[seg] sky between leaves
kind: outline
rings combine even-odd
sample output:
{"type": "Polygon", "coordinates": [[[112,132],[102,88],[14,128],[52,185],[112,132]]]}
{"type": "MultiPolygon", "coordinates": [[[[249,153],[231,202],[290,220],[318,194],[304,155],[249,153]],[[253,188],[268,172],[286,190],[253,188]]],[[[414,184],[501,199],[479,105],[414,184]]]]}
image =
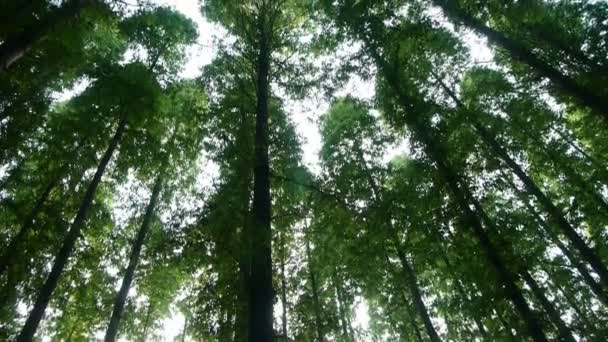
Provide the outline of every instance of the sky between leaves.
{"type": "MultiPolygon", "coordinates": [[[[227,38],[227,32],[218,25],[210,23],[202,16],[200,0],[153,0],[155,4],[171,6],[188,17],[197,24],[199,36],[196,44],[188,48],[188,58],[180,73],[181,78],[197,78],[201,73],[203,67],[211,63],[217,51],[217,42],[227,38]]],[[[295,124],[302,146],[304,164],[314,173],[319,172],[319,154],[321,146],[321,138],[318,126],[318,118],[329,109],[330,104],[327,99],[320,95],[297,101],[284,97],[285,109],[295,124]]],[[[374,81],[366,81],[354,76],[335,96],[342,96],[349,95],[365,100],[370,100],[375,96],[374,81]]],[[[474,62],[479,63],[491,63],[492,53],[484,39],[470,33],[463,39],[469,48],[474,62]]],[[[173,341],[182,334],[184,323],[184,316],[176,310],[162,322],[162,335],[164,341],[173,341]]],[[[367,330],[369,319],[366,304],[359,298],[355,307],[355,318],[353,325],[362,330],[367,330]]],[[[88,86],[87,82],[83,81],[70,90],[55,95],[55,100],[64,101],[83,91],[88,86]]],[[[396,155],[408,152],[408,141],[402,141],[394,146],[384,158],[386,163],[396,155]]],[[[216,170],[212,165],[204,165],[205,172],[200,177],[203,184],[212,184],[212,178],[217,175],[216,170]]],[[[275,306],[275,314],[280,312],[280,302],[275,306]]],[[[280,315],[276,315],[276,320],[281,321],[280,315]]],[[[103,338],[103,332],[100,332],[99,338],[103,338]]],[[[119,341],[129,341],[123,337],[119,341]]],[[[358,47],[352,47],[353,53],[358,47]]],[[[452,26],[447,21],[446,26],[452,26]]],[[[135,294],[131,290],[130,295],[135,294]]]]}

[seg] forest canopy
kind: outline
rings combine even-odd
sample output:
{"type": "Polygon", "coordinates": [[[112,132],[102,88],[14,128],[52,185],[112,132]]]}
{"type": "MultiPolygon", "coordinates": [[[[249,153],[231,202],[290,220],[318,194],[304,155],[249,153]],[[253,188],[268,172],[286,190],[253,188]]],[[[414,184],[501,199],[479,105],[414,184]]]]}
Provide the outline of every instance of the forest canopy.
{"type": "Polygon", "coordinates": [[[592,0],[58,0],[0,1],[0,341],[315,341],[608,341],[608,79],[608,2],[592,0]],[[194,72],[183,72],[197,49],[211,58],[194,72]],[[195,14],[176,9],[177,2],[194,4],[195,14]]]}

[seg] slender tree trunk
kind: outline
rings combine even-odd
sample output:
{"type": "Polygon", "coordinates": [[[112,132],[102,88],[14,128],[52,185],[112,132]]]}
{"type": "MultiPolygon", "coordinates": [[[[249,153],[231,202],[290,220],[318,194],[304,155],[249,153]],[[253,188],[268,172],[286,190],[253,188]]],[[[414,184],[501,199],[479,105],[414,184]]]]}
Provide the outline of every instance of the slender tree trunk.
{"type": "Polygon", "coordinates": [[[333,282],[334,287],[336,296],[338,312],[340,320],[342,333],[343,338],[348,341],[352,341],[352,339],[349,335],[348,323],[346,317],[347,315],[345,307],[345,303],[343,301],[341,290],[339,286],[339,280],[337,274],[338,273],[334,273],[333,282]]]}
{"type": "Polygon", "coordinates": [[[116,132],[113,137],[99,164],[95,174],[87,189],[77,214],[67,234],[61,247],[56,256],[50,273],[39,292],[34,305],[16,341],[21,342],[31,342],[35,333],[58,282],[72,252],[87,217],[88,212],[94,199],[97,188],[112,156],[121,139],[127,124],[127,120],[124,116],[119,123],[116,132]]]}
{"type": "Polygon", "coordinates": [[[421,319],[431,342],[439,342],[441,340],[434,327],[427,309],[422,299],[422,295],[419,288],[415,272],[407,259],[407,258],[400,246],[396,245],[397,254],[402,267],[402,273],[408,289],[410,290],[410,295],[417,312],[421,319]]]}
{"type": "Polygon", "coordinates": [[[317,342],[324,342],[324,335],[322,329],[321,311],[321,307],[319,301],[318,288],[311,255],[310,244],[308,237],[305,236],[306,244],[306,254],[308,267],[311,286],[312,296],[315,315],[315,328],[317,336],[317,342]]]}
{"type": "MultiPolygon", "coordinates": [[[[472,301],[471,296],[468,295],[463,284],[460,279],[455,273],[450,261],[445,252],[443,248],[443,244],[441,240],[440,241],[439,241],[442,246],[440,248],[441,257],[446,265],[448,271],[452,277],[454,282],[456,285],[456,289],[460,296],[466,304],[470,304],[472,301]]],[[[481,336],[484,341],[488,341],[490,340],[487,332],[478,312],[474,308],[471,313],[472,318],[481,336]]]]}
{"type": "Polygon", "coordinates": [[[142,223],[133,244],[129,258],[129,262],[122,281],[121,287],[115,298],[111,319],[107,328],[104,340],[106,342],[114,342],[116,338],[124,307],[130,287],[135,275],[135,271],[137,267],[142,249],[149,230],[163,182],[161,173],[157,178],[154,185],[150,200],[147,206],[142,223]]]}
{"type": "MultiPolygon", "coordinates": [[[[530,308],[517,284],[514,275],[508,270],[502,257],[492,242],[484,228],[481,219],[471,208],[473,197],[470,191],[459,175],[452,168],[447,162],[445,150],[438,140],[433,137],[427,126],[420,122],[417,116],[405,115],[406,124],[412,129],[416,139],[424,145],[428,155],[436,164],[439,173],[446,183],[462,212],[463,217],[477,239],[488,260],[494,269],[500,285],[503,289],[506,297],[510,299],[526,324],[528,332],[535,341],[547,341],[541,325],[530,308]]],[[[418,104],[424,107],[428,107],[427,103],[422,103],[420,99],[411,96],[402,91],[400,82],[398,77],[399,73],[388,67],[387,63],[369,43],[371,52],[382,73],[397,96],[400,103],[406,112],[414,110],[414,105],[418,104]]],[[[485,222],[492,231],[496,231],[492,221],[485,222]]]]}
{"type": "MultiPolygon", "coordinates": [[[[410,309],[410,305],[404,290],[400,283],[396,285],[400,288],[399,293],[401,296],[403,302],[403,306],[406,308],[405,313],[408,319],[409,319],[409,323],[414,331],[417,341],[423,341],[418,325],[416,321],[415,316],[410,309]]],[[[385,245],[383,248],[384,256],[385,261],[388,269],[391,274],[395,274],[397,273],[394,268],[393,265],[388,256],[388,252],[385,245]]]]}
{"type": "MultiPolygon", "coordinates": [[[[590,331],[594,333],[597,331],[594,324],[590,322],[588,315],[584,312],[582,310],[574,297],[573,299],[570,294],[560,285],[556,282],[553,282],[554,285],[559,292],[564,298],[570,307],[574,310],[581,321],[583,322],[584,326],[581,332],[583,335],[590,331]]],[[[597,318],[593,317],[593,320],[597,322],[597,318]]]]}
{"type": "Polygon", "coordinates": [[[551,241],[555,244],[577,270],[581,275],[585,283],[603,304],[608,306],[608,297],[601,287],[591,275],[583,264],[579,262],[578,258],[570,251],[568,247],[563,244],[559,238],[551,229],[529,203],[524,202],[529,211],[531,212],[537,222],[541,225],[551,241]]]}
{"type": "Polygon", "coordinates": [[[142,333],[142,337],[141,341],[143,342],[147,342],[147,335],[149,327],[150,322],[150,318],[152,314],[154,308],[151,302],[150,304],[149,302],[148,306],[145,319],[144,321],[144,325],[142,333]]]}
{"type": "Polygon", "coordinates": [[[549,79],[566,94],[574,98],[581,104],[590,108],[605,119],[608,119],[608,100],[594,93],[589,89],[578,84],[575,79],[562,73],[557,69],[543,61],[529,49],[523,45],[508,37],[503,33],[496,30],[485,25],[468,13],[458,5],[456,1],[446,0],[432,0],[435,4],[443,9],[444,13],[448,16],[470,28],[479,34],[486,37],[489,41],[501,47],[510,53],[513,58],[532,67],[537,73],[549,79]]]}
{"type": "Polygon", "coordinates": [[[528,191],[535,197],[559,228],[561,232],[565,235],[580,254],[583,259],[590,265],[599,276],[603,288],[608,290],[608,270],[600,258],[586,243],[576,230],[570,224],[566,219],[560,209],[556,207],[552,201],[508,154],[508,152],[492,137],[491,133],[478,123],[474,122],[473,124],[479,133],[491,148],[509,167],[522,182],[528,191]]]}
{"type": "Polygon", "coordinates": [[[58,184],[61,178],[62,177],[54,177],[48,184],[37,200],[22,224],[21,228],[15,236],[11,240],[9,244],[3,252],[0,258],[0,277],[5,273],[12,261],[16,259],[20,251],[21,247],[25,241],[37,215],[44,206],[44,204],[52,191],[58,184]]]}
{"type": "Polygon", "coordinates": [[[594,166],[597,170],[601,170],[601,174],[605,174],[608,170],[604,164],[592,156],[576,143],[573,138],[569,137],[566,133],[556,128],[554,130],[560,137],[564,141],[586,159],[588,160],[590,164],[594,166]]]}
{"type": "Polygon", "coordinates": [[[270,56],[270,30],[268,26],[267,13],[260,13],[258,20],[259,49],[257,59],[257,96],[255,142],[253,212],[254,222],[252,236],[252,254],[250,288],[250,303],[249,342],[272,342],[274,337],[273,324],[273,299],[271,245],[271,203],[270,190],[268,109],[269,91],[270,56]]]}
{"type": "Polygon", "coordinates": [[[575,342],[576,340],[573,336],[570,330],[562,319],[560,314],[555,308],[545,295],[545,291],[534,279],[527,271],[520,272],[524,280],[540,303],[551,320],[555,325],[558,329],[561,339],[570,342],[575,342]]]}
{"type": "Polygon", "coordinates": [[[8,37],[0,46],[0,73],[4,72],[13,64],[25,55],[37,43],[50,33],[50,31],[62,21],[77,17],[87,2],[86,0],[69,0],[60,7],[28,27],[26,27],[14,36],[8,37]]]}
{"type": "MultiPolygon", "coordinates": [[[[569,182],[576,186],[588,194],[604,212],[604,214],[608,214],[608,204],[600,194],[595,190],[593,185],[593,181],[588,179],[584,179],[573,167],[566,162],[561,161],[556,154],[556,151],[551,149],[546,149],[546,153],[549,157],[555,166],[561,168],[569,182]]],[[[603,179],[602,182],[606,182],[603,179]]]]}
{"type": "Polygon", "coordinates": [[[467,116],[475,130],[490,148],[511,170],[522,182],[526,188],[537,200],[542,206],[562,232],[570,241],[580,254],[584,260],[590,264],[590,265],[599,276],[603,288],[608,290],[608,270],[600,258],[586,243],[574,228],[570,224],[566,219],[560,209],[556,207],[552,201],[511,157],[505,148],[501,146],[492,133],[485,128],[449,88],[435,75],[442,87],[456,103],[456,105],[467,112],[467,116]]]}
{"type": "MultiPolygon", "coordinates": [[[[392,237],[402,268],[402,274],[409,290],[415,307],[422,320],[430,340],[433,342],[441,341],[433,325],[427,310],[426,306],[423,301],[415,272],[407,259],[399,241],[395,227],[391,224],[392,237]]],[[[358,146],[355,146],[355,152],[359,161],[365,170],[365,173],[375,198],[380,200],[381,196],[380,190],[370,171],[364,158],[362,149],[358,146]]]]}

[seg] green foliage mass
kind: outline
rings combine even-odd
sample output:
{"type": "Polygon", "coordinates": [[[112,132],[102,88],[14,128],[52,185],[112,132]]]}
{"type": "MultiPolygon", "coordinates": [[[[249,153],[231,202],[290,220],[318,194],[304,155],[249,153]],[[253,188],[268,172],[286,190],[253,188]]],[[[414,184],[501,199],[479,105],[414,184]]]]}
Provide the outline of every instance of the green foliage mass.
{"type": "Polygon", "coordinates": [[[211,46],[199,45],[201,29],[187,14],[151,1],[92,0],[32,1],[0,1],[0,340],[105,341],[167,341],[167,322],[181,324],[176,341],[604,341],[608,339],[608,96],[608,3],[589,0],[474,1],[470,0],[204,0],[198,6],[207,23],[221,30],[211,46]],[[181,74],[194,46],[213,56],[211,63],[187,78],[181,74]]]}

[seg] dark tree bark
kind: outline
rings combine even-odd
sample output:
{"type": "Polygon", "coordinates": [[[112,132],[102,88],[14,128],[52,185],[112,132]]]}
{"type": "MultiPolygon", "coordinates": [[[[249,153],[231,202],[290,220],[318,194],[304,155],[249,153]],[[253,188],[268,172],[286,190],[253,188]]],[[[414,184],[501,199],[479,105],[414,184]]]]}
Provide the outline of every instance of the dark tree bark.
{"type": "MultiPolygon", "coordinates": [[[[403,302],[403,306],[405,307],[405,313],[408,319],[412,329],[414,332],[417,341],[423,341],[422,335],[420,331],[419,327],[416,321],[415,316],[411,311],[410,307],[411,307],[409,302],[405,293],[404,287],[400,286],[401,284],[400,282],[398,285],[400,289],[399,293],[401,298],[403,302]]],[[[388,269],[391,274],[397,274],[393,266],[393,265],[388,256],[388,251],[385,245],[383,249],[384,253],[384,258],[386,265],[388,269]]],[[[409,339],[409,333],[406,333],[408,337],[409,339]]]]}
{"type": "Polygon", "coordinates": [[[273,298],[271,248],[271,204],[270,189],[268,108],[271,41],[271,30],[267,27],[269,20],[266,13],[260,13],[258,20],[259,47],[256,70],[257,83],[256,98],[257,102],[256,115],[253,205],[252,257],[251,262],[249,308],[249,342],[272,342],[274,337],[273,324],[273,298]]]}
{"type": "Polygon", "coordinates": [[[591,275],[586,268],[570,250],[559,238],[546,223],[543,219],[529,203],[524,200],[524,202],[529,212],[531,212],[536,221],[543,229],[551,242],[555,244],[582,276],[584,282],[604,305],[608,306],[608,297],[601,287],[591,275]]]}
{"type": "MultiPolygon", "coordinates": [[[[578,303],[576,299],[571,296],[568,291],[564,289],[561,285],[556,282],[553,282],[555,287],[564,298],[568,304],[576,313],[579,318],[583,323],[583,326],[580,333],[585,334],[589,332],[596,333],[597,329],[593,323],[591,323],[589,315],[582,310],[578,303]]],[[[593,320],[597,322],[597,317],[592,317],[593,320]]]]}
{"type": "Polygon", "coordinates": [[[127,120],[124,116],[119,123],[116,131],[108,147],[98,165],[96,172],[87,189],[76,216],[67,234],[61,247],[56,256],[50,273],[38,294],[34,305],[16,341],[21,342],[31,342],[53,293],[59,281],[61,275],[70,257],[93,202],[97,188],[112,156],[121,139],[127,124],[127,120]]]}
{"type": "Polygon", "coordinates": [[[426,307],[422,299],[422,295],[419,288],[416,275],[405,254],[402,249],[397,246],[396,247],[397,254],[402,267],[402,273],[408,289],[410,290],[410,295],[417,312],[421,319],[431,342],[439,342],[441,340],[434,327],[431,320],[426,307]]]}
{"type": "Polygon", "coordinates": [[[145,212],[141,226],[133,243],[130,255],[128,265],[125,271],[120,289],[115,298],[111,319],[107,328],[104,340],[106,342],[114,342],[116,338],[124,307],[130,287],[135,275],[135,271],[137,267],[142,249],[149,230],[155,209],[162,186],[163,182],[162,175],[159,175],[156,179],[150,199],[145,212]]]}
{"type": "Polygon", "coordinates": [[[147,342],[147,334],[149,327],[150,323],[150,319],[152,315],[154,308],[153,304],[149,302],[148,306],[145,319],[144,321],[144,325],[142,333],[141,340],[143,342],[147,342]]]}
{"type": "MultiPolygon", "coordinates": [[[[391,223],[392,240],[402,267],[402,274],[413,301],[416,310],[421,319],[429,337],[432,342],[436,342],[441,341],[433,325],[426,307],[422,299],[422,295],[419,288],[416,274],[409,262],[398,238],[396,229],[391,223]]],[[[381,192],[368,167],[364,157],[363,152],[359,145],[354,146],[358,161],[364,169],[367,180],[372,190],[374,197],[379,200],[381,199],[381,192]]]]}
{"type": "MultiPolygon", "coordinates": [[[[444,249],[444,245],[443,240],[439,233],[435,231],[435,235],[440,245],[440,251],[441,257],[445,264],[447,269],[453,280],[456,285],[456,289],[461,298],[465,304],[470,304],[472,301],[471,295],[469,295],[470,292],[466,291],[462,281],[455,272],[449,259],[444,249]]],[[[489,341],[490,339],[480,316],[480,314],[477,310],[473,309],[471,313],[472,318],[481,336],[484,341],[489,341]]]]}
{"type": "Polygon", "coordinates": [[[449,88],[435,75],[443,88],[457,105],[460,109],[465,110],[472,126],[492,152],[500,158],[522,182],[526,188],[537,200],[543,207],[563,234],[569,239],[575,249],[579,252],[581,256],[594,270],[600,276],[600,283],[604,289],[608,289],[608,270],[600,258],[586,243],[574,228],[566,219],[560,209],[555,206],[552,200],[546,195],[509,154],[507,150],[499,143],[491,132],[485,128],[449,88]]]}
{"type": "Polygon", "coordinates": [[[24,28],[15,35],[7,38],[0,46],[0,73],[4,72],[12,65],[25,55],[37,43],[50,33],[50,31],[62,21],[77,17],[86,4],[89,0],[68,0],[64,4],[33,24],[24,28]]]}
{"type": "MultiPolygon", "coordinates": [[[[485,213],[476,213],[470,206],[475,200],[468,186],[462,181],[462,177],[448,164],[446,151],[437,138],[431,133],[432,129],[419,119],[419,115],[410,115],[406,114],[404,118],[408,126],[413,132],[415,139],[423,144],[427,154],[435,163],[440,175],[445,181],[462,213],[464,220],[470,228],[491,265],[494,269],[503,292],[512,302],[526,324],[529,335],[536,341],[548,341],[536,316],[529,306],[516,282],[516,278],[507,267],[502,257],[490,239],[482,223],[481,217],[486,217],[485,213]]],[[[380,71],[397,97],[400,104],[407,113],[419,113],[422,108],[429,108],[429,104],[425,103],[423,99],[410,95],[403,91],[398,71],[392,69],[381,55],[368,37],[364,33],[363,38],[367,44],[368,50],[376,62],[380,71]]],[[[496,231],[493,221],[487,220],[486,224],[491,231],[496,231]]],[[[477,211],[484,209],[480,205],[476,205],[477,211]]]]}
{"type": "Polygon", "coordinates": [[[17,234],[13,237],[0,258],[0,277],[6,272],[13,260],[16,259],[25,240],[33,225],[35,219],[44,206],[44,204],[52,191],[58,184],[61,178],[62,177],[54,177],[48,184],[35,203],[34,206],[24,220],[20,229],[17,234]]]}
{"type": "Polygon", "coordinates": [[[342,335],[346,341],[350,341],[352,342],[354,338],[351,333],[351,325],[350,321],[348,317],[349,315],[347,312],[345,300],[343,294],[343,290],[341,285],[341,281],[336,271],[333,276],[333,283],[335,290],[338,307],[338,313],[340,318],[342,333],[342,335]]]}
{"type": "Polygon", "coordinates": [[[555,308],[545,295],[545,291],[535,280],[528,271],[521,272],[523,278],[526,283],[530,288],[537,299],[553,323],[558,329],[561,339],[570,342],[575,342],[576,340],[573,336],[570,330],[562,319],[560,314],[555,308]]]}
{"type": "Polygon", "coordinates": [[[312,296],[315,315],[315,328],[317,336],[317,342],[324,342],[324,337],[321,316],[321,308],[319,300],[319,296],[317,282],[311,255],[310,244],[308,237],[305,237],[306,243],[306,255],[311,286],[312,296]]]}
{"type": "Polygon", "coordinates": [[[577,81],[571,77],[560,72],[559,70],[545,62],[532,51],[522,44],[510,38],[503,33],[487,26],[475,18],[458,5],[458,1],[448,0],[434,0],[433,2],[442,9],[447,16],[463,24],[481,35],[486,37],[489,41],[505,49],[515,59],[530,66],[540,75],[549,79],[566,94],[574,98],[582,105],[590,108],[605,120],[608,120],[608,100],[596,94],[589,89],[577,83],[577,81]]]}

